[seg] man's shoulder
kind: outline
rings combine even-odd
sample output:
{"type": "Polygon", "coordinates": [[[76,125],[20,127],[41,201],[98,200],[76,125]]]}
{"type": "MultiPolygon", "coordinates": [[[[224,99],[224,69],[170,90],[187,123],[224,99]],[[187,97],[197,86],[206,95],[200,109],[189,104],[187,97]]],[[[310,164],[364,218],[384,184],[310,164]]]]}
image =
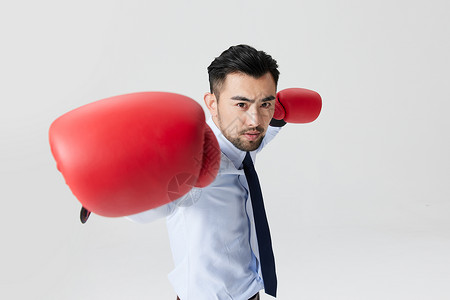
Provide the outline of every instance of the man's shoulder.
{"type": "Polygon", "coordinates": [[[264,138],[260,146],[257,150],[257,152],[259,152],[275,137],[280,131],[282,127],[279,127],[269,126],[266,133],[264,138]]]}

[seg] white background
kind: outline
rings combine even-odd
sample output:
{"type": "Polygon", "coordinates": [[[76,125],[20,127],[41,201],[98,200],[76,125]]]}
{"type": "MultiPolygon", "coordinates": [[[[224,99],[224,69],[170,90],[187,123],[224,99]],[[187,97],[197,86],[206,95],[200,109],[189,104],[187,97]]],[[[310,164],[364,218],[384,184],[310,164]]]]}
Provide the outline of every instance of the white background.
{"type": "Polygon", "coordinates": [[[316,122],[309,125],[288,125],[259,157],[257,166],[262,183],[273,236],[279,279],[279,299],[342,300],[378,299],[450,299],[450,144],[449,139],[450,25],[448,1],[355,1],[310,0],[306,1],[93,1],[28,1],[3,1],[0,5],[0,56],[1,224],[0,288],[2,299],[174,299],[175,295],[166,277],[173,267],[164,219],[147,225],[137,225],[126,220],[92,216],[87,224],[81,225],[78,218],[80,206],[57,170],[48,145],[48,129],[52,121],[65,112],[92,101],[124,93],[142,91],[171,91],[189,96],[200,102],[208,88],[206,66],[230,45],[245,43],[270,53],[279,62],[281,74],[279,88],[302,87],[319,91],[324,103],[322,114],[316,122]]]}

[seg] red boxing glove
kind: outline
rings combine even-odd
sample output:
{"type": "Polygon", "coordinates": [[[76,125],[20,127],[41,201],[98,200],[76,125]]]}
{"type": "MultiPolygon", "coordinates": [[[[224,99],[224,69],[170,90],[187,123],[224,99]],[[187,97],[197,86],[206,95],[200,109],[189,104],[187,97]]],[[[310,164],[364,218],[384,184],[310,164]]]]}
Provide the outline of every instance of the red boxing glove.
{"type": "Polygon", "coordinates": [[[84,207],[85,221],[91,211],[97,214],[109,217],[115,217],[131,215],[163,205],[179,198],[188,192],[193,186],[202,187],[209,185],[217,175],[220,163],[220,148],[212,131],[206,123],[204,113],[200,105],[192,99],[178,94],[159,92],[143,92],[112,97],[85,105],[63,115],[53,122],[49,131],[51,151],[57,163],[57,168],[63,175],[67,184],[84,207]]]}
{"type": "Polygon", "coordinates": [[[312,122],[319,116],[322,106],[322,100],[320,96],[317,92],[311,90],[299,88],[288,88],[277,93],[277,99],[273,119],[280,120],[290,123],[307,123],[312,122]]]}

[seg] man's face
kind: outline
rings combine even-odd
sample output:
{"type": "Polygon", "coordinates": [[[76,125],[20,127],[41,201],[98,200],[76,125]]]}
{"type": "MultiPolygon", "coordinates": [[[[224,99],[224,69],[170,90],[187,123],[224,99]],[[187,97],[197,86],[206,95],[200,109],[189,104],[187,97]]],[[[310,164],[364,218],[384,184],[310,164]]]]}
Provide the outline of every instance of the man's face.
{"type": "Polygon", "coordinates": [[[205,102],[212,115],[213,120],[226,138],[237,148],[244,151],[252,151],[257,149],[261,143],[274,113],[276,94],[276,85],[270,73],[267,73],[258,79],[242,73],[232,73],[227,76],[220,92],[220,100],[213,94],[207,93],[205,96],[205,102]]]}

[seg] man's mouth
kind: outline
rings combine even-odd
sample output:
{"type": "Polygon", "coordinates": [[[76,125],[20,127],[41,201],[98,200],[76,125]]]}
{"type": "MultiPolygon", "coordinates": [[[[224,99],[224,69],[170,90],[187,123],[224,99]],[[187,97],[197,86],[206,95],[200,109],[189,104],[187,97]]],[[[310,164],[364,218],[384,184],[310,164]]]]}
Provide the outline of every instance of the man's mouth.
{"type": "Polygon", "coordinates": [[[250,141],[254,141],[258,139],[260,137],[261,133],[262,132],[254,130],[252,131],[248,131],[243,134],[246,138],[246,139],[250,141]]]}

